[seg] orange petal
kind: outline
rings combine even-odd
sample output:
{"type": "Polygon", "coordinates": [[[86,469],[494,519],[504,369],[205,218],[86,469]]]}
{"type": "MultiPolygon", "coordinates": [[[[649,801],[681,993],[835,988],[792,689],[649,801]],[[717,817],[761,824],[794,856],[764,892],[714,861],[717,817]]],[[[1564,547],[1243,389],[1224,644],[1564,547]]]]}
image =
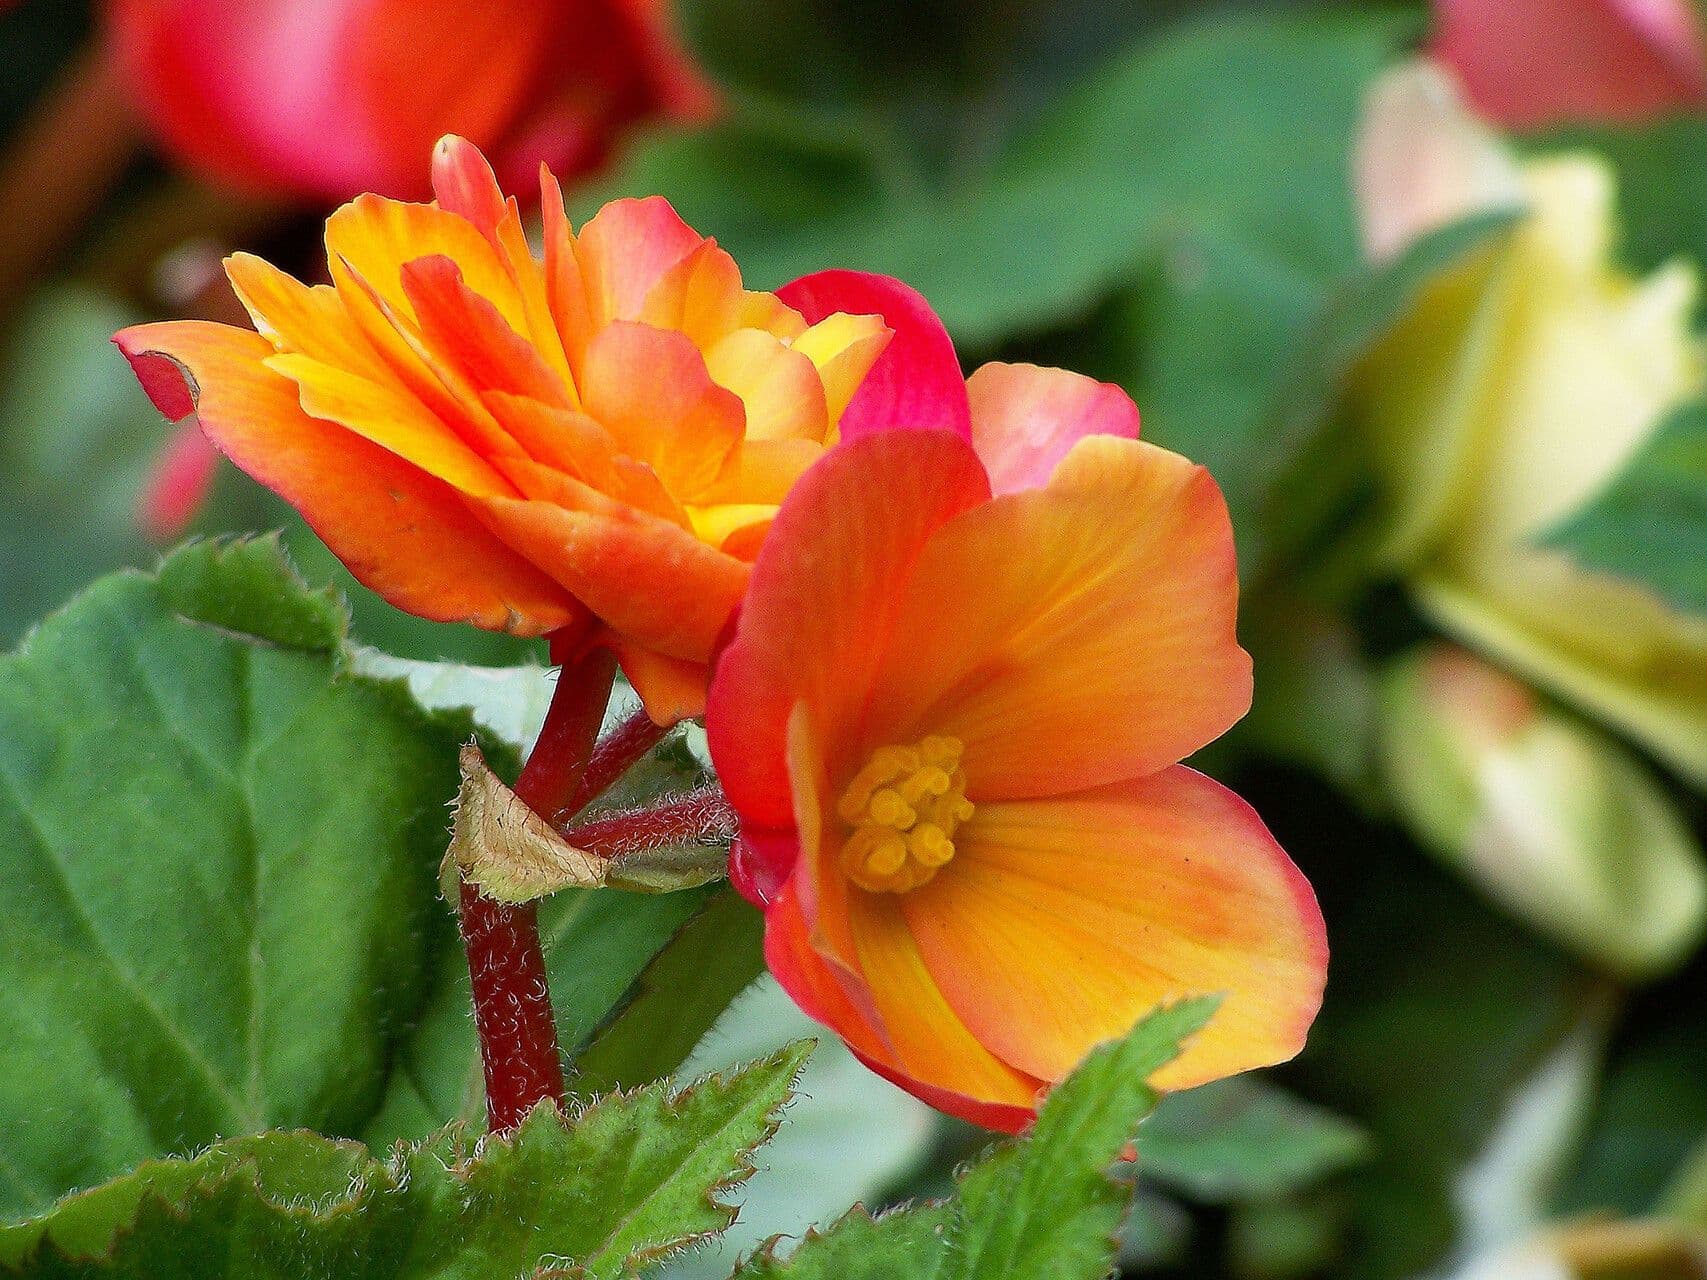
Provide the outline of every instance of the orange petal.
{"type": "Polygon", "coordinates": [[[169,416],[181,417],[194,406],[205,433],[241,468],[296,508],[358,579],[404,611],[440,621],[467,621],[491,629],[533,636],[556,630],[584,616],[567,593],[487,531],[449,488],[393,454],[342,428],[303,414],[294,384],[263,365],[274,348],[258,334],[211,323],[179,322],[129,328],[115,338],[157,406],[169,416]]]}
{"type": "Polygon", "coordinates": [[[786,761],[786,728],[795,702],[808,703],[830,749],[851,750],[879,659],[893,624],[894,601],[920,548],[942,523],[988,498],[987,480],[968,443],[948,432],[889,432],[840,445],[801,478],[773,524],[756,563],[735,639],[719,658],[709,699],[708,720],[712,751],[726,791],[747,821],[778,828],[794,825],[786,761]]]}
{"type": "Polygon", "coordinates": [[[1320,1005],[1327,960],[1324,926],[1312,889],[1249,806],[1223,786],[1181,765],[1147,777],[1055,799],[983,804],[956,836],[956,857],[933,880],[901,898],[901,906],[931,973],[978,1040],[1015,1067],[1049,1080],[1063,1079],[1095,1044],[1123,1034],[1159,1003],[1217,993],[1225,998],[1207,1028],[1155,1080],[1178,1089],[1289,1059],[1297,1053],[1320,1005]]]}
{"type": "Polygon", "coordinates": [[[985,1102],[1014,1107],[1030,1107],[1040,1088],[1040,1079],[1013,1067],[980,1042],[946,998],[921,953],[902,909],[906,895],[875,894],[853,889],[850,921],[862,969],[886,1037],[893,1047],[892,1063],[914,1080],[985,1102]]]}
{"type": "Polygon", "coordinates": [[[1135,440],[1139,433],[1139,413],[1132,401],[1119,387],[1064,370],[1025,364],[990,363],[981,367],[966,382],[971,411],[973,443],[990,476],[993,491],[999,494],[1044,486],[1055,469],[1077,441],[1087,435],[1100,433],[1135,440]]]}
{"type": "Polygon", "coordinates": [[[497,229],[506,212],[506,201],[492,168],[480,150],[466,139],[454,134],[445,134],[435,145],[431,161],[431,182],[437,206],[468,220],[496,246],[497,229]]]}
{"type": "Polygon", "coordinates": [[[294,351],[379,381],[393,378],[389,368],[364,339],[335,289],[330,285],[307,286],[253,254],[238,253],[226,258],[224,265],[229,282],[260,333],[269,339],[280,352],[294,351]]]}
{"type": "Polygon", "coordinates": [[[484,460],[467,447],[443,422],[407,393],[299,354],[267,355],[266,368],[296,384],[302,410],[312,416],[341,425],[457,489],[484,497],[514,493],[512,486],[484,460]]]}
{"type": "Polygon", "coordinates": [[[540,173],[544,251],[543,270],[550,312],[579,391],[586,347],[594,331],[584,282],[558,181],[542,164],[540,173]]]}
{"type": "Polygon", "coordinates": [[[804,439],[748,439],[739,444],[731,453],[718,480],[698,496],[701,504],[730,503],[775,505],[781,503],[797,481],[826,451],[815,441],[804,439]]]}
{"type": "Polygon", "coordinates": [[[680,500],[691,500],[717,478],[732,448],[741,438],[745,413],[738,396],[712,382],[702,355],[683,334],[619,321],[598,332],[587,349],[582,396],[586,411],[609,430],[621,450],[651,465],[670,492],[680,500]]]}
{"type": "Polygon", "coordinates": [[[371,306],[364,291],[349,288],[348,273],[351,269],[365,279],[388,304],[411,315],[401,281],[404,262],[440,254],[456,261],[469,288],[494,304],[512,329],[526,331],[525,308],[516,286],[492,244],[466,219],[430,205],[413,204],[364,195],[336,211],[327,222],[325,236],[329,269],[352,316],[371,306]]]}
{"type": "Polygon", "coordinates": [[[418,320],[422,334],[439,361],[453,362],[478,391],[502,391],[568,407],[572,405],[568,386],[548,368],[535,346],[510,326],[494,305],[465,285],[459,265],[447,256],[435,255],[406,262],[401,269],[402,286],[418,320]]]}
{"type": "Polygon", "coordinates": [[[667,727],[703,713],[710,673],[708,665],[668,657],[614,636],[610,643],[623,670],[651,719],[657,724],[667,727]]]}
{"type": "Polygon", "coordinates": [[[1176,762],[1220,735],[1249,708],[1251,692],[1250,661],[1234,637],[1237,591],[1232,533],[1224,502],[1207,472],[1173,453],[1136,441],[1094,435],[1076,445],[1045,488],[999,497],[956,518],[933,536],[908,584],[872,703],[867,746],[913,741],[927,733],[951,734],[964,741],[969,796],[977,801],[1060,794],[1148,773],[1176,762]]]}
{"type": "Polygon", "coordinates": [[[623,199],[607,203],[584,227],[572,243],[586,292],[590,317],[595,330],[613,321],[640,320],[649,294],[673,267],[699,248],[704,238],[685,224],[665,199],[656,196],[639,199],[623,199]]]}
{"type": "Polygon", "coordinates": [[[773,293],[757,291],[744,291],[738,327],[760,329],[784,340],[791,341],[805,331],[808,326],[803,316],[773,293]]]}
{"type": "Polygon", "coordinates": [[[712,380],[739,396],[745,408],[745,436],[747,440],[796,439],[824,442],[830,423],[824,387],[817,368],[807,356],[784,345],[779,339],[756,328],[741,328],[729,334],[705,351],[705,362],[712,380]]]}
{"type": "Polygon", "coordinates": [[[708,238],[666,272],[648,292],[638,320],[653,327],[680,330],[697,346],[704,350],[734,330],[738,324],[744,296],[739,269],[731,256],[708,238]]]}
{"type": "Polygon", "coordinates": [[[610,499],[566,477],[559,477],[560,492],[550,502],[500,498],[471,500],[494,533],[526,559],[540,566],[622,638],[674,658],[704,663],[745,588],[750,566],[701,542],[689,530],[610,499]]]}

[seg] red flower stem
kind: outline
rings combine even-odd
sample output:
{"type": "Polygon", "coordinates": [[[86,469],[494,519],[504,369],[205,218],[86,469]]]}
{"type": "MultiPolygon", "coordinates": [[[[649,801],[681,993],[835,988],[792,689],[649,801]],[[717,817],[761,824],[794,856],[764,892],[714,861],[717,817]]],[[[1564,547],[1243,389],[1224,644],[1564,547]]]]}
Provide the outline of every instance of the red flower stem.
{"type": "Polygon", "coordinates": [[[597,743],[574,791],[554,816],[572,816],[606,791],[663,738],[667,730],[656,724],[643,709],[633,714],[597,743]]]}
{"type": "MultiPolygon", "coordinates": [[[[466,882],[460,888],[460,924],[470,970],[473,1005],[486,1085],[488,1126],[494,1133],[514,1129],[541,1100],[563,1101],[563,1074],[537,922],[537,904],[510,906],[491,901],[466,882]]],[[[539,814],[555,813],[574,792],[587,764],[611,688],[615,661],[608,650],[595,649],[563,665],[541,735],[513,790],[539,814]]]]}
{"type": "Polygon", "coordinates": [[[719,787],[711,786],[657,806],[613,814],[576,825],[559,826],[560,833],[578,849],[607,858],[669,845],[692,843],[711,845],[733,838],[738,824],[737,815],[719,787]]]}

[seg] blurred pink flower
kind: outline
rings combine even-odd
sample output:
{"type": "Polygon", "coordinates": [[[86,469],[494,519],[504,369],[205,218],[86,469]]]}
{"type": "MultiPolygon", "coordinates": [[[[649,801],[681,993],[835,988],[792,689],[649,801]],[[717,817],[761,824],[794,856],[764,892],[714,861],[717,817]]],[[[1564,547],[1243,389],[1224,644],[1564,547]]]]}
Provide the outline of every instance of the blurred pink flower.
{"type": "Polygon", "coordinates": [[[712,108],[712,92],[675,41],[662,0],[260,0],[107,0],[108,37],[142,114],[175,158],[217,180],[258,193],[342,201],[366,190],[400,198],[425,196],[425,160],[439,135],[458,131],[489,151],[507,188],[531,187],[541,161],[567,176],[599,165],[619,129],[649,115],[696,116],[712,108]]]}
{"type": "Polygon", "coordinates": [[[1571,122],[1632,123],[1702,108],[1707,102],[1707,70],[1700,24],[1689,0],[1435,0],[1437,23],[1433,54],[1457,72],[1475,109],[1495,122],[1518,130],[1571,122]]]}

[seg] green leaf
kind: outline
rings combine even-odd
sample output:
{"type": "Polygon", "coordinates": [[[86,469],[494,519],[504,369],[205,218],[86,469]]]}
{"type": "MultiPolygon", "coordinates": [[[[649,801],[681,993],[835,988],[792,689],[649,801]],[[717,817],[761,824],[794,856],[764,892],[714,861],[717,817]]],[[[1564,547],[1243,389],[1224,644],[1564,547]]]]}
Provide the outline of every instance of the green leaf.
{"type": "Polygon", "coordinates": [[[1217,1001],[1202,998],[1161,1009],[1143,1020],[1127,1037],[1094,1050],[1068,1080],[1052,1091],[1027,1138],[1002,1148],[968,1172],[949,1201],[897,1211],[875,1220],[857,1209],[826,1232],[808,1236],[786,1261],[769,1248],[736,1270],[736,1278],[854,1280],[901,1275],[928,1280],[983,1280],[987,1277],[1022,1276],[1030,1280],[1100,1280],[1113,1268],[1116,1232],[1131,1197],[1131,1186],[1110,1178],[1107,1172],[1157,1098],[1144,1081],[1177,1054],[1181,1042],[1205,1024],[1217,1001]]]}
{"type": "Polygon", "coordinates": [[[746,111],[705,133],[661,135],[633,150],[625,164],[580,204],[583,215],[604,196],[645,190],[668,196],[685,218],[730,249],[752,286],[770,288],[829,263],[899,276],[922,291],[960,341],[976,348],[1079,319],[1184,228],[1261,245],[1289,269],[1320,277],[1350,267],[1358,256],[1346,157],[1365,85],[1394,49],[1400,29],[1386,17],[1311,22],[1273,15],[1187,24],[1130,47],[1038,113],[1026,129],[938,172],[910,164],[874,138],[882,127],[858,114],[824,124],[801,123],[798,113],[746,111]]]}
{"type": "Polygon", "coordinates": [[[806,1063],[784,1125],[765,1150],[758,1172],[737,1192],[741,1212],[735,1226],[690,1254],[671,1263],[658,1280],[722,1280],[739,1257],[778,1233],[800,1236],[812,1223],[832,1220],[857,1201],[878,1195],[917,1168],[939,1138],[935,1112],[863,1066],[837,1038],[825,1035],[772,979],[764,978],[740,998],[716,1024],[682,1069],[682,1079],[758,1056],[801,1036],[821,1037],[806,1063]]]}
{"type": "Polygon", "coordinates": [[[100,1181],[141,1160],[240,1133],[299,1124],[349,1134],[373,1111],[391,1061],[424,998],[433,923],[444,918],[430,871],[442,850],[456,745],[472,732],[467,717],[424,714],[400,688],[341,671],[341,611],[296,582],[274,539],[228,545],[195,544],[170,556],[156,578],[129,571],[100,581],[0,661],[0,976],[0,1112],[9,1118],[0,1167],[0,1213],[37,1210],[68,1187],[100,1181]]]}
{"type": "Polygon", "coordinates": [[[1562,550],[1586,566],[1646,585],[1674,606],[1698,614],[1707,614],[1707,404],[1694,402],[1676,410],[1596,497],[1544,537],[1545,544],[1562,550]]]}
{"type": "Polygon", "coordinates": [[[1364,1160],[1370,1152],[1368,1137],[1358,1126],[1258,1079],[1248,1076],[1225,1080],[1166,1097],[1139,1130],[1140,1172],[1200,1202],[1216,1203],[1287,1197],[1364,1160]]]}
{"type": "Polygon", "coordinates": [[[703,908],[653,958],[638,978],[632,998],[590,1041],[576,1060],[576,1076],[570,1085],[577,1093],[598,1093],[614,1088],[630,1088],[667,1077],[681,1066],[733,1000],[763,972],[763,916],[726,886],[712,895],[703,908]]]}
{"type": "Polygon", "coordinates": [[[151,1163],[113,1183],[63,1201],[44,1217],[0,1232],[0,1264],[19,1277],[228,1277],[233,1280],[360,1276],[372,1280],[463,1277],[486,1280],[551,1273],[615,1278],[727,1226],[735,1215],[721,1195],[751,1173],[750,1153],[770,1136],[807,1051],[798,1045],[727,1077],[713,1077],[671,1098],[663,1086],[601,1099],[569,1119],[543,1104],[510,1136],[470,1142],[458,1126],[380,1163],[358,1146],[303,1133],[272,1133],[216,1147],[195,1160],[151,1163]]]}

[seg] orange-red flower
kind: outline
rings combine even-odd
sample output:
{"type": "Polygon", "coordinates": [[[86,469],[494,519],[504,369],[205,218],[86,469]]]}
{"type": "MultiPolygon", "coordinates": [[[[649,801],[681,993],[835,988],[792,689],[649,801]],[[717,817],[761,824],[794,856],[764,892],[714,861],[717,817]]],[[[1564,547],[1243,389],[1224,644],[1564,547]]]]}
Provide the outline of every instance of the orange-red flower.
{"type": "Polygon", "coordinates": [[[732,867],[737,886],[764,909],[769,967],[805,1010],[837,1032],[871,1067],[944,1110],[1002,1130],[1025,1125],[1041,1092],[1157,1003],[1200,993],[1226,996],[1212,1023],[1153,1083],[1178,1088],[1292,1057],[1319,1007],[1326,957],[1322,922],[1309,886],[1249,807],[1227,789],[1177,762],[1225,731],[1250,705],[1250,661],[1235,640],[1236,578],[1231,530],[1220,491],[1201,467],[1137,440],[1137,411],[1119,390],[1058,370],[990,364],[966,383],[966,431],[881,432],[838,446],[794,488],[760,554],[733,639],[718,659],[707,716],[713,758],[743,824],[732,867]]]}
{"type": "Polygon", "coordinates": [[[567,631],[613,647],[654,717],[665,723],[702,708],[707,661],[745,587],[753,557],[787,488],[836,438],[895,419],[913,350],[947,342],[906,316],[924,307],[897,281],[848,276],[908,329],[886,354],[892,331],[879,317],[816,310],[810,279],[799,286],[810,317],[776,295],[745,290],[730,255],[686,226],[662,198],[615,201],[572,235],[554,179],[544,174],[544,262],[531,256],[515,201],[505,201],[478,151],[447,138],[434,155],[435,206],[364,196],[334,213],[325,230],[332,284],[308,287],[249,254],[231,257],[226,270],[259,332],[206,322],[169,322],[129,328],[116,337],[157,406],[174,420],[196,410],[203,431],[242,468],[293,504],[358,578],[405,611],[528,635],[567,631]]]}
{"type": "Polygon", "coordinates": [[[661,0],[317,0],[109,0],[105,10],[109,37],[139,107],[170,153],[221,181],[264,192],[342,200],[366,190],[403,198],[426,194],[419,160],[441,134],[455,130],[491,150],[506,184],[527,182],[541,161],[565,176],[596,166],[623,125],[653,115],[694,116],[710,109],[711,91],[676,45],[661,0]]]}

